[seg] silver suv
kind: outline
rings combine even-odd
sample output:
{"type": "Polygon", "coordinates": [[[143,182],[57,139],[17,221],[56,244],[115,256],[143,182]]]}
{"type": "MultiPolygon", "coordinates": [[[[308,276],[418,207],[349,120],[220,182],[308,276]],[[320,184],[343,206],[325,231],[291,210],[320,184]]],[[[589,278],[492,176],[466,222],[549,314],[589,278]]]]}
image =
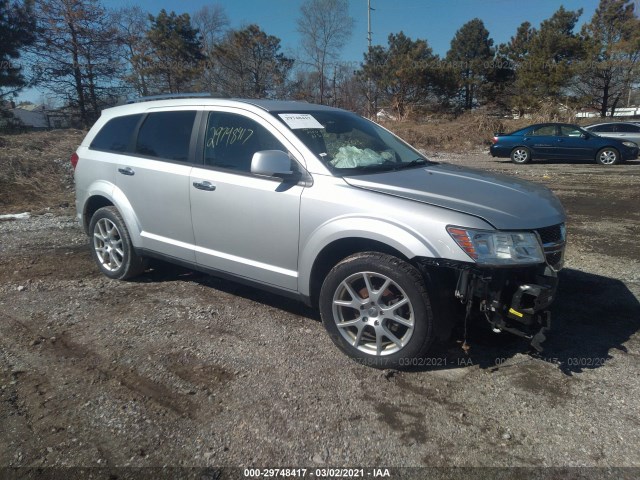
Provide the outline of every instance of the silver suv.
{"type": "Polygon", "coordinates": [[[319,308],[325,326],[336,345],[348,355],[375,367],[394,368],[410,365],[425,354],[434,340],[448,338],[456,325],[479,317],[496,331],[507,331],[529,338],[538,350],[551,321],[547,309],[554,296],[565,245],[564,208],[547,188],[511,178],[434,162],[380,126],[345,110],[299,102],[201,98],[148,99],[105,110],[72,157],[75,173],[78,218],[90,238],[93,256],[100,270],[111,279],[128,279],[144,271],[147,258],[157,258],[297,298],[319,308]]]}

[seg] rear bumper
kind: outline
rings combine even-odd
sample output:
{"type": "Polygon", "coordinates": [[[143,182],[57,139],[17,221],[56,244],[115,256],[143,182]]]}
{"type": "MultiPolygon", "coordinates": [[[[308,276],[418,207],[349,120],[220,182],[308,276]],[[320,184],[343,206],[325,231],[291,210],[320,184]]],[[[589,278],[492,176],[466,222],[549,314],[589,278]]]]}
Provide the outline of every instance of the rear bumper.
{"type": "Polygon", "coordinates": [[[510,149],[495,144],[490,146],[489,153],[490,153],[492,157],[509,157],[510,155],[510,149]]]}

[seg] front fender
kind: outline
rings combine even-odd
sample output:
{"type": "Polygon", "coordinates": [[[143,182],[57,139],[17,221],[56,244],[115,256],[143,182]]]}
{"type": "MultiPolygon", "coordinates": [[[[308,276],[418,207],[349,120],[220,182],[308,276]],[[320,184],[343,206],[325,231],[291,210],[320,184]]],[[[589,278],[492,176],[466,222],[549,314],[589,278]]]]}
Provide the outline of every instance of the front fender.
{"type": "Polygon", "coordinates": [[[299,258],[299,285],[300,293],[306,296],[310,294],[311,271],[315,260],[325,247],[338,240],[356,238],[376,241],[392,247],[409,259],[417,256],[428,257],[440,257],[437,250],[427,238],[405,225],[374,217],[354,216],[336,218],[323,224],[312,232],[301,247],[299,258]]]}

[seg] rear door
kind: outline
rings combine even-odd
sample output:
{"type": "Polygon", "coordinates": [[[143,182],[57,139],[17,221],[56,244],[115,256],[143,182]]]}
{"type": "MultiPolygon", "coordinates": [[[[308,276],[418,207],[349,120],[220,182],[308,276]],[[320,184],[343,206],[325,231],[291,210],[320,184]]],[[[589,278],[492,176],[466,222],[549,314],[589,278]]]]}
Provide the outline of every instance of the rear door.
{"type": "Polygon", "coordinates": [[[552,125],[543,125],[533,128],[524,138],[524,144],[529,147],[534,158],[552,158],[558,156],[557,131],[556,124],[552,125]]]}
{"type": "Polygon", "coordinates": [[[130,155],[123,157],[117,166],[116,185],[126,200],[130,203],[138,221],[144,248],[174,258],[191,262],[195,261],[193,229],[191,225],[189,181],[194,153],[195,140],[197,133],[194,128],[197,112],[195,107],[149,112],[137,129],[130,155]]]}
{"type": "Polygon", "coordinates": [[[616,130],[617,138],[622,141],[631,141],[635,143],[640,145],[640,125],[633,124],[629,123],[621,123],[616,126],[616,130]]]}
{"type": "MultiPolygon", "coordinates": [[[[294,291],[297,289],[297,275],[300,198],[304,188],[297,183],[276,178],[255,175],[250,172],[251,160],[255,152],[263,150],[293,151],[285,137],[266,121],[253,113],[231,108],[205,112],[206,125],[201,134],[203,165],[193,168],[189,182],[191,214],[195,236],[197,263],[203,266],[294,291]]],[[[293,159],[292,167],[301,168],[293,159]]]]}

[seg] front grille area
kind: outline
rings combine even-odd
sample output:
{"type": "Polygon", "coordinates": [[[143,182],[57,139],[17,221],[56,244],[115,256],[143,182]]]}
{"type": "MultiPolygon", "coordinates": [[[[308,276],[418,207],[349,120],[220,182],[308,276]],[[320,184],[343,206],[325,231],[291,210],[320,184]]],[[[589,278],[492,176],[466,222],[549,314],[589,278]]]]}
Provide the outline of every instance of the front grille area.
{"type": "Polygon", "coordinates": [[[555,269],[561,269],[563,262],[565,244],[565,229],[564,224],[559,224],[557,225],[541,228],[536,230],[543,244],[546,260],[549,265],[555,269]]]}
{"type": "Polygon", "coordinates": [[[548,253],[545,255],[547,263],[553,267],[557,269],[561,267],[563,258],[563,253],[561,250],[560,252],[548,253]]]}
{"type": "Polygon", "coordinates": [[[553,226],[541,228],[536,230],[540,237],[544,246],[544,244],[563,242],[564,241],[563,228],[563,224],[559,224],[553,226]]]}

